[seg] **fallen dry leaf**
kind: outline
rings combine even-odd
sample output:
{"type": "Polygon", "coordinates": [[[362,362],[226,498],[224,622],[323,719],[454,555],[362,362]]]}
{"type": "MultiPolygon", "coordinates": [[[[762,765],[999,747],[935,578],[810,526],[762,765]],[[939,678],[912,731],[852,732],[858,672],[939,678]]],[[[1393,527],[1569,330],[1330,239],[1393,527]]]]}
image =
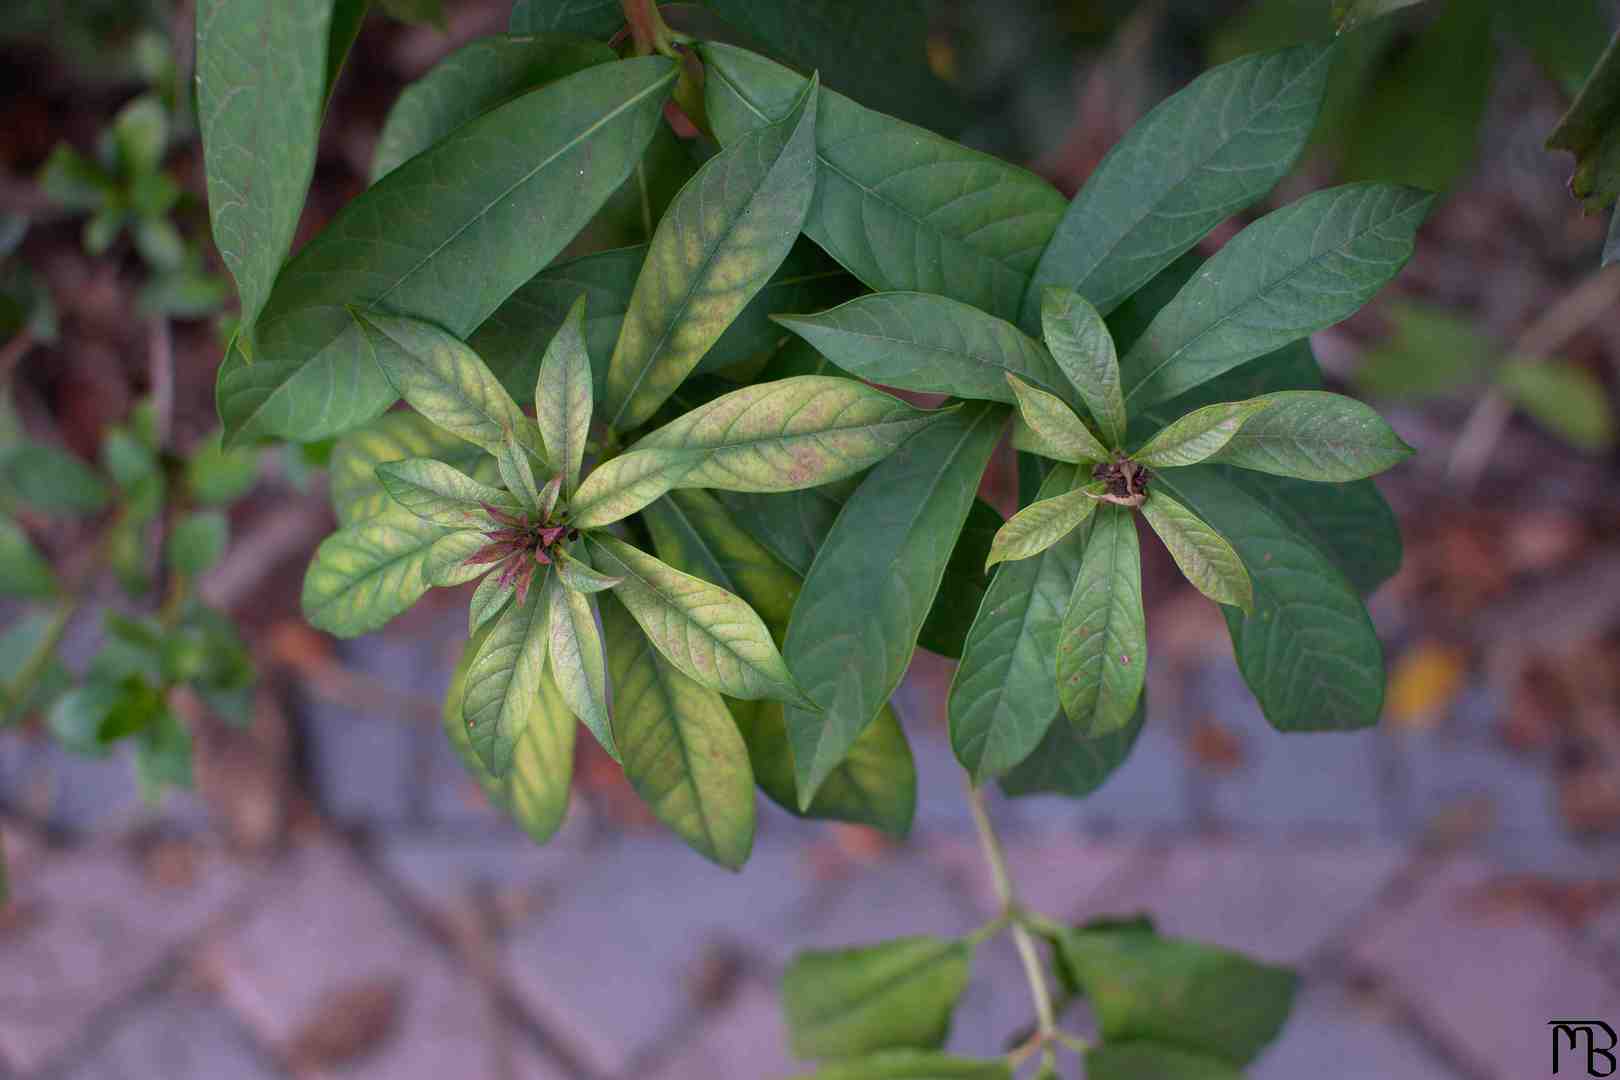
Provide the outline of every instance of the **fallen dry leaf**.
{"type": "Polygon", "coordinates": [[[1620,900],[1620,880],[1610,879],[1571,881],[1535,875],[1516,875],[1491,880],[1471,891],[1464,899],[1464,910],[1485,915],[1522,912],[1539,914],[1573,929],[1580,929],[1604,910],[1620,900]]]}
{"type": "Polygon", "coordinates": [[[1205,770],[1220,775],[1230,774],[1242,767],[1246,759],[1243,741],[1238,734],[1206,716],[1195,723],[1187,739],[1187,749],[1196,764],[1205,770]]]}
{"type": "Polygon", "coordinates": [[[296,1068],[320,1068],[344,1065],[369,1055],[386,1039],[396,1024],[403,1000],[403,980],[397,977],[378,977],[351,982],[334,988],[323,994],[313,1011],[313,1015],[288,1043],[287,1056],[296,1068]]]}

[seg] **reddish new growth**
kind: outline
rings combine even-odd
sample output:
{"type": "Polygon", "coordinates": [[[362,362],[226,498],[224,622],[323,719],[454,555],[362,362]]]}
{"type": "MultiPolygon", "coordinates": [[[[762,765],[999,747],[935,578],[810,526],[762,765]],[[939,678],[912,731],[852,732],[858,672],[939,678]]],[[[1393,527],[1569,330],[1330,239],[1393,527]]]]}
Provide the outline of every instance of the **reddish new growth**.
{"type": "Polygon", "coordinates": [[[505,564],[499,569],[501,586],[515,585],[518,605],[523,604],[537,567],[551,564],[554,558],[553,551],[562,541],[577,539],[578,531],[565,524],[553,523],[549,520],[532,521],[527,513],[515,515],[484,503],[483,508],[499,527],[486,531],[487,544],[465,560],[466,565],[505,564]]]}

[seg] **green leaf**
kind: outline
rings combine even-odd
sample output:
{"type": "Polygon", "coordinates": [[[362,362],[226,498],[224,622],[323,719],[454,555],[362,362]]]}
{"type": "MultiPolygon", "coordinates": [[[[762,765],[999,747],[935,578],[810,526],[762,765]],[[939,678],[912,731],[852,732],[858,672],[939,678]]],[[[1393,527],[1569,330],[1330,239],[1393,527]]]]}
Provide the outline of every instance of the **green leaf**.
{"type": "Polygon", "coordinates": [[[1111,454],[1069,406],[1055,396],[1025,383],[1009,372],[1005,378],[1016,396],[1020,418],[1038,441],[1045,455],[1056,460],[1078,464],[1091,464],[1108,460],[1111,454]]]}
{"type": "Polygon", "coordinates": [[[809,805],[820,786],[892,694],[902,678],[993,449],[1007,418],[1005,408],[974,402],[930,425],[873,470],[847,502],[815,559],[793,612],[784,648],[795,675],[823,712],[789,709],[786,716],[801,807],[809,805]]]}
{"type": "Polygon", "coordinates": [[[586,595],[590,595],[612,589],[622,582],[622,578],[601,574],[592,569],[583,556],[583,549],[579,548],[575,553],[558,552],[555,563],[559,579],[565,587],[574,592],[586,595]]]}
{"type": "Polygon", "coordinates": [[[559,32],[605,39],[624,26],[623,10],[618,0],[514,0],[509,21],[509,30],[514,34],[559,32]]]}
{"type": "Polygon", "coordinates": [[[1333,17],[1337,23],[1341,34],[1361,24],[1422,2],[1424,0],[1335,0],[1333,7],[1333,17]]]}
{"type": "Polygon", "coordinates": [[[1242,561],[1227,541],[1194,514],[1161,491],[1150,491],[1142,507],[1144,517],[1166,546],[1187,580],[1208,598],[1219,604],[1237,606],[1252,615],[1254,607],[1252,583],[1242,561]]]}
{"type": "Polygon", "coordinates": [[[1059,699],[1065,714],[1081,732],[1094,737],[1124,728],[1130,722],[1143,689],[1146,665],[1146,632],[1142,601],[1139,544],[1133,515],[1129,509],[1111,504],[1100,508],[1095,516],[1057,644],[1057,680],[1059,699]]]}
{"type": "Polygon", "coordinates": [[[653,132],[676,69],[663,57],[647,57],[596,66],[528,93],[471,121],[346,205],[284,269],[260,318],[252,358],[234,350],[220,370],[217,398],[229,441],[258,437],[314,439],[352,428],[380,413],[394,398],[394,389],[372,365],[350,307],[381,319],[381,311],[438,324],[454,338],[469,334],[515,290],[554,258],[630,171],[653,132]]]}
{"type": "Polygon", "coordinates": [[[190,732],[171,710],[163,708],[137,738],[135,746],[135,771],[143,799],[150,804],[158,804],[169,787],[189,788],[193,786],[192,743],[190,732]]]}
{"type": "Polygon", "coordinates": [[[1105,929],[1072,930],[1056,938],[1060,959],[1087,999],[1106,1043],[1151,1042],[1203,1054],[1239,1066],[1250,1064],[1279,1033],[1291,1009],[1300,979],[1291,971],[1255,962],[1236,952],[1202,944],[1163,937],[1137,929],[1105,929]]]}
{"type": "Polygon", "coordinates": [[[1269,403],[1264,399],[1252,399],[1247,401],[1218,403],[1193,410],[1164,427],[1132,455],[1133,459],[1153,469],[1194,465],[1209,458],[1225,447],[1251,417],[1265,409],[1269,403]]]}
{"type": "Polygon", "coordinates": [[[1445,395],[1474,386],[1500,348],[1469,319],[1436,307],[1404,302],[1390,305],[1390,317],[1394,330],[1392,337],[1364,353],[1354,379],[1363,393],[1376,397],[1422,400],[1445,395]]]}
{"type": "Polygon", "coordinates": [[[1114,341],[1099,312],[1079,293],[1069,289],[1050,286],[1043,290],[1041,316],[1044,339],[1055,361],[1085,403],[1112,449],[1123,449],[1128,422],[1121,385],[1119,364],[1114,341]]]}
{"type": "MultiPolygon", "coordinates": [[[[817,186],[803,231],[872,290],[935,292],[1007,319],[1015,319],[1033,267],[1065,208],[1065,200],[1052,186],[1032,173],[867,108],[831,90],[822,89],[817,120],[817,186]]],[[[729,145],[754,128],[787,115],[808,83],[804,77],[763,57],[731,46],[707,43],[698,48],[706,70],[706,105],[711,125],[722,143],[729,145]]]]}
{"type": "Polygon", "coordinates": [[[432,543],[422,562],[421,578],[427,585],[435,587],[454,587],[476,579],[491,569],[489,564],[468,563],[470,559],[489,544],[487,536],[478,529],[464,529],[448,532],[432,543]]]}
{"type": "Polygon", "coordinates": [[[639,440],[633,448],[702,452],[697,464],[677,478],[678,486],[752,492],[792,491],[845,479],[885,458],[910,437],[944,415],[941,411],[926,412],[855,380],[843,377],[804,375],[746,387],[721,396],[693,410],[639,440]]]}
{"type": "Polygon", "coordinates": [[[425,521],[448,528],[480,528],[491,520],[484,506],[490,506],[515,514],[525,509],[511,494],[481,483],[443,462],[427,458],[414,458],[398,461],[386,462],[376,467],[376,474],[384,489],[395,503],[425,521]]]}
{"type": "Polygon", "coordinates": [[[1331,45],[1312,44],[1242,58],[1206,72],[1139,121],[1098,166],[1070,206],[1045,249],[1023,302],[1022,326],[1039,326],[1044,285],[1073,288],[1105,315],[1224,220],[1262,198],[1292,167],[1307,143],[1319,113],[1336,49],[1331,45]]]}
{"type": "Polygon", "coordinates": [[[355,637],[381,627],[416,602],[429,587],[421,572],[430,549],[447,532],[398,507],[343,527],[322,541],[305,575],[301,600],[303,614],[312,625],[341,637],[355,637]]]}
{"type": "Polygon", "coordinates": [[[259,454],[251,450],[223,450],[217,433],[209,437],[186,461],[186,483],[192,499],[201,504],[216,505],[232,502],[249,492],[257,479],[259,454]]]}
{"type": "Polygon", "coordinates": [[[41,513],[68,515],[90,515],[105,509],[111,498],[109,487],[101,477],[77,457],[65,451],[43,443],[27,441],[0,452],[0,491],[41,513]]]}
{"type": "Polygon", "coordinates": [[[918,638],[918,647],[950,659],[960,659],[967,636],[989,584],[989,576],[985,566],[995,536],[1004,523],[1001,515],[981,498],[976,498],[954,546],[940,585],[918,638]]]}
{"type": "Polygon", "coordinates": [[[721,696],[684,675],[651,645],[615,595],[604,597],[600,608],[614,698],[613,729],[615,742],[621,752],[626,777],[656,815],[694,849],[720,865],[736,870],[745,863],[752,849],[755,821],[753,782],[746,749],[721,696]]]}
{"type": "Polygon", "coordinates": [[[564,494],[571,497],[578,484],[594,408],[592,372],[584,337],[585,294],[581,294],[546,349],[534,392],[538,421],[547,456],[564,480],[564,494]]]}
{"type": "Polygon", "coordinates": [[[525,510],[543,519],[549,516],[551,507],[555,505],[555,493],[550,493],[551,506],[541,507],[542,496],[529,460],[529,454],[519,442],[513,429],[507,429],[504,433],[502,445],[495,455],[498,471],[509,494],[513,495],[525,510]]]}
{"type": "Polygon", "coordinates": [[[1071,724],[1062,721],[1054,705],[1054,717],[1037,747],[1000,779],[1000,786],[1006,795],[1014,798],[1041,795],[1058,795],[1073,799],[1083,799],[1099,789],[1127,759],[1134,747],[1145,721],[1145,693],[1127,727],[1102,736],[1092,737],[1080,732],[1071,724]]]}
{"type": "Polygon", "coordinates": [[[331,499],[340,524],[351,524],[388,510],[395,503],[382,484],[376,468],[382,464],[416,458],[432,458],[465,474],[491,459],[483,448],[454,436],[417,413],[402,411],[385,415],[337,441],[328,464],[331,499]]]}
{"type": "Polygon", "coordinates": [[[1085,1055],[1086,1077],[1090,1080],[1243,1080],[1243,1073],[1222,1061],[1152,1043],[1130,1042],[1120,1044],[1108,1043],[1090,1048],[1085,1055]]]}
{"type": "Polygon", "coordinates": [[[158,455],[126,427],[109,428],[101,440],[101,466],[118,486],[129,492],[158,470],[158,455]]]}
{"type": "Polygon", "coordinates": [[[702,490],[676,491],[648,506],[643,516],[659,557],[678,569],[735,594],[757,612],[776,641],[784,635],[791,610],[801,586],[801,576],[784,565],[742,528],[715,496],[702,490]]]}
{"type": "Polygon", "coordinates": [[[491,627],[481,649],[468,670],[462,712],[476,756],[493,775],[505,776],[513,762],[516,746],[534,714],[547,661],[549,628],[549,577],[542,566],[523,603],[510,605],[491,627]]]}
{"type": "Polygon", "coordinates": [[[1010,373],[1064,399],[1074,394],[1067,380],[1044,347],[1009,323],[963,303],[935,294],[892,292],[861,297],[817,315],[780,315],[775,320],[801,337],[840,368],[864,380],[911,391],[946,393],[964,398],[1015,403],[1016,399],[1005,378],[1010,373]]]}
{"type": "Polygon", "coordinates": [[[802,576],[807,574],[818,550],[828,534],[847,497],[858,487],[859,476],[844,482],[798,492],[769,495],[721,492],[716,496],[749,532],[786,565],[802,576]]]}
{"type": "Polygon", "coordinates": [[[682,673],[700,684],[730,696],[745,699],[771,698],[793,702],[807,701],[758,614],[736,595],[691,575],[686,574],[615,538],[599,533],[590,535],[593,562],[605,572],[625,578],[613,592],[641,626],[661,654],[682,673]]]}
{"type": "Polygon", "coordinates": [[[697,466],[703,455],[701,450],[635,449],[619,455],[596,467],[584,480],[570,505],[573,526],[583,529],[595,529],[614,523],[640,510],[672,489],[684,473],[697,466]]]}
{"type": "Polygon", "coordinates": [[[56,650],[67,623],[62,615],[35,610],[22,612],[0,636],[0,729],[13,724],[30,714],[45,708],[72,685],[73,679],[61,662],[56,650]]]}
{"type": "Polygon", "coordinates": [[[443,7],[444,0],[379,0],[383,9],[395,19],[412,24],[427,24],[442,32],[447,31],[448,26],[443,7]]]}
{"type": "Polygon", "coordinates": [[[528,719],[514,747],[510,769],[501,777],[489,772],[474,749],[463,712],[466,678],[488,635],[469,640],[453,676],[442,713],[443,730],[465,768],[474,777],[491,801],[509,816],[537,843],[544,843],[559,829],[567,812],[574,759],[575,721],[549,676],[541,675],[537,697],[530,703],[528,719]]]}
{"type": "Polygon", "coordinates": [[[929,1049],[942,1045],[949,1031],[951,1014],[969,980],[973,948],[965,942],[929,937],[900,938],[867,948],[799,952],[790,963],[782,980],[782,997],[794,1055],[801,1058],[847,1058],[893,1048],[929,1049]]]}
{"type": "Polygon", "coordinates": [[[196,12],[196,109],[203,142],[208,199],[215,244],[238,286],[242,327],[251,328],[261,313],[292,243],[314,167],[320,123],[327,90],[327,56],[332,0],[203,0],[196,12]]]}
{"type": "Polygon", "coordinates": [[[1356,311],[1404,266],[1413,249],[1415,234],[1435,197],[1415,189],[1377,184],[1357,184],[1322,190],[1260,218],[1226,244],[1158,315],[1122,360],[1127,400],[1135,410],[1168,399],[1246,362],[1339,321],[1356,311]]]}
{"type": "Polygon", "coordinates": [[[879,1053],[859,1060],[827,1064],[802,1080],[1013,1080],[1013,1073],[1005,1060],[976,1060],[960,1058],[933,1051],[898,1050],[879,1053]]]}
{"type": "Polygon", "coordinates": [[[45,598],[54,594],[57,587],[55,576],[49,564],[37,550],[19,525],[8,517],[0,516],[0,595],[33,598],[45,598]]]}
{"type": "Polygon", "coordinates": [[[708,161],[677,195],[655,232],[609,367],[602,413],[613,430],[631,430],[647,420],[677,387],[786,258],[801,229],[815,187],[814,146],[816,119],[814,86],[784,120],[749,133],[708,161]]]}
{"type": "Polygon", "coordinates": [[[171,567],[177,573],[195,576],[212,567],[224,552],[229,536],[229,525],[225,513],[218,511],[196,511],[181,519],[170,534],[166,553],[171,567]]]}
{"type": "Polygon", "coordinates": [[[1616,444],[1616,422],[1604,384],[1585,369],[1570,363],[1545,361],[1519,361],[1506,364],[1495,375],[1496,385],[1534,420],[1578,449],[1591,454],[1605,453],[1616,444]]]}
{"type": "Polygon", "coordinates": [[[503,582],[503,574],[487,573],[479,583],[469,604],[469,635],[476,635],[488,622],[502,611],[515,592],[515,582],[503,582]]]}
{"type": "Polygon", "coordinates": [[[440,61],[424,76],[404,89],[387,116],[374,153],[369,182],[374,184],[416,154],[423,153],[465,123],[527,91],[597,64],[612,62],[616,56],[606,45],[567,36],[516,36],[498,35],[469,42],[440,61]]]}
{"type": "MultiPolygon", "coordinates": [[[[1084,531],[1073,531],[1032,558],[1000,566],[986,592],[962,650],[962,658],[947,696],[952,748],[976,784],[1006,771],[1030,755],[1059,710],[1055,657],[1059,630],[1085,544],[1084,531]]],[[[1060,465],[1049,471],[1037,498],[1047,501],[1070,489],[1077,474],[1072,466],[1060,465]]]]}
{"type": "Polygon", "coordinates": [[[606,669],[602,639],[598,629],[595,605],[590,597],[566,588],[552,575],[550,605],[549,650],[551,676],[571,712],[588,728],[611,757],[618,761],[621,757],[614,743],[607,703],[606,669]]]}
{"type": "Polygon", "coordinates": [[[63,694],[52,707],[46,718],[46,727],[58,743],[77,754],[96,757],[107,755],[108,747],[97,735],[104,721],[116,706],[123,692],[122,687],[114,682],[92,680],[63,694]]]}
{"type": "Polygon", "coordinates": [[[1343,482],[1364,479],[1393,467],[1413,452],[1375,411],[1357,400],[1323,391],[1283,391],[1250,400],[1263,404],[1209,460],[1250,470],[1320,482],[1343,482]]]}
{"type": "Polygon", "coordinates": [[[1038,555],[1063,539],[1089,519],[1098,507],[1104,486],[1099,483],[1087,483],[1059,495],[1036,501],[1014,515],[997,533],[986,561],[986,570],[999,563],[1010,560],[1024,560],[1038,555]]]}
{"type": "Polygon", "coordinates": [[[369,9],[371,0],[333,0],[326,55],[323,105],[328,104],[346,60],[359,34],[369,9]]]}
{"type": "Polygon", "coordinates": [[[1292,524],[1218,469],[1202,466],[1163,473],[1154,481],[1205,521],[1230,542],[1251,575],[1256,603],[1253,616],[1224,608],[1240,670],[1272,725],[1282,731],[1351,730],[1376,724],[1385,694],[1382,649],[1366,610],[1354,588],[1323,551],[1293,528],[1292,524]]]}
{"type": "Polygon", "coordinates": [[[115,182],[95,164],[66,143],[60,143],[54,149],[39,173],[38,182],[42,191],[53,201],[68,209],[91,212],[100,210],[116,190],[115,182]]]}

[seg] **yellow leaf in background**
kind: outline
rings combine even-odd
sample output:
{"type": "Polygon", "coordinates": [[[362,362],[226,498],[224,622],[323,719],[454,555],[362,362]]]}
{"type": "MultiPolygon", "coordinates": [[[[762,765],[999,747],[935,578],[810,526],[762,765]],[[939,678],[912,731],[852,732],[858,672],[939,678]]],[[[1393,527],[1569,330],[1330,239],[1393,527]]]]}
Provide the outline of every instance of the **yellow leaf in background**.
{"type": "Polygon", "coordinates": [[[1431,730],[1439,725],[1462,689],[1468,668],[1467,656],[1459,647],[1427,638],[1413,646],[1399,658],[1391,675],[1387,697],[1387,715],[1396,727],[1407,730],[1431,730]]]}

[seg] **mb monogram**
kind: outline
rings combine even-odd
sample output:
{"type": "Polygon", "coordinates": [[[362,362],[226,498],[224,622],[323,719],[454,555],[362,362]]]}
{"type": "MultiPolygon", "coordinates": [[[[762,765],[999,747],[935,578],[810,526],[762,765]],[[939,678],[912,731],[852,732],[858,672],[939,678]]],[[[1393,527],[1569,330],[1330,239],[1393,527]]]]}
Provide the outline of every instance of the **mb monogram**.
{"type": "Polygon", "coordinates": [[[1589,1019],[1556,1019],[1548,1021],[1553,1041],[1552,1055],[1554,1076],[1560,1075],[1561,1066],[1568,1067],[1573,1075],[1583,1075],[1591,1077],[1613,1077],[1617,1069],[1616,1047],[1617,1035],[1615,1029],[1604,1021],[1589,1019]],[[1584,1073],[1573,1073],[1576,1065],[1584,1065],[1584,1073]]]}

